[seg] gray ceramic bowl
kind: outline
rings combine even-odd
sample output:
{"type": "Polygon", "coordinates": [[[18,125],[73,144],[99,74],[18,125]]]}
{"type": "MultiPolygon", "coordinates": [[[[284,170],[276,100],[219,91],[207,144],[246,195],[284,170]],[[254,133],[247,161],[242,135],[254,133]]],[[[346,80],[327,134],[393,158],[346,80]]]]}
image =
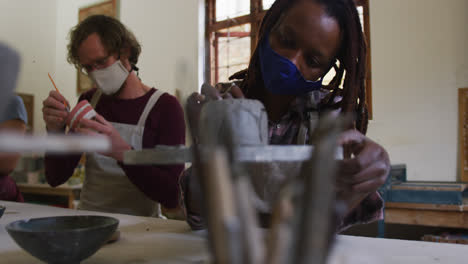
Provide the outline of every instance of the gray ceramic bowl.
{"type": "Polygon", "coordinates": [[[45,262],[57,264],[62,263],[78,263],[94,254],[112,235],[115,231],[119,223],[117,219],[111,217],[99,216],[62,216],[60,217],[50,217],[16,221],[9,224],[5,227],[7,231],[17,244],[32,255],[45,262]]]}

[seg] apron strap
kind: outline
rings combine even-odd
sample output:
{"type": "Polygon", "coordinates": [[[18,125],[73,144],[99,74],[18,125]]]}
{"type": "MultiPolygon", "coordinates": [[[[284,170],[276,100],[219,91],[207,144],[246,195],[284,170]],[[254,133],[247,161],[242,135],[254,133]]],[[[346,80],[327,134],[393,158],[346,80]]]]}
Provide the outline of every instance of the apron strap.
{"type": "Polygon", "coordinates": [[[160,90],[155,91],[148,101],[140,118],[137,124],[137,127],[144,127],[145,125],[146,120],[150,112],[159,99],[165,92],[164,92],[160,90]]]}
{"type": "MultiPolygon", "coordinates": [[[[93,108],[94,110],[102,94],[102,91],[100,89],[96,89],[96,91],[93,95],[90,103],[93,108]]],[[[80,165],[81,163],[84,167],[86,165],[86,161],[87,157],[86,156],[86,152],[82,153],[79,163],[80,165]]]]}
{"type": "Polygon", "coordinates": [[[95,109],[96,106],[102,94],[102,91],[100,89],[96,89],[96,91],[93,96],[90,103],[93,108],[95,109]]]}

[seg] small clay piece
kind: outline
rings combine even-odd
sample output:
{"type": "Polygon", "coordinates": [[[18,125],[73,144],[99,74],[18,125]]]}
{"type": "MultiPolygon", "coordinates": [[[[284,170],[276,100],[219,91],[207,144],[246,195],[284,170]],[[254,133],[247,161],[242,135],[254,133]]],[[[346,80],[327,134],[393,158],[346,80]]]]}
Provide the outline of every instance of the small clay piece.
{"type": "Polygon", "coordinates": [[[109,240],[108,239],[107,244],[109,244],[115,242],[120,239],[120,230],[117,229],[113,234],[109,240]]]}

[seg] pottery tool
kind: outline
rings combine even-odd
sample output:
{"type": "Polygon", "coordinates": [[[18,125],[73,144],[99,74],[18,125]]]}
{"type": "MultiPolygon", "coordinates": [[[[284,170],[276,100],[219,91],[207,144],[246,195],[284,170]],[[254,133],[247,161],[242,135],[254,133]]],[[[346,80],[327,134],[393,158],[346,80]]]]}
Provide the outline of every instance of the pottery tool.
{"type": "Polygon", "coordinates": [[[297,216],[293,222],[293,232],[292,243],[289,251],[291,263],[304,264],[308,263],[325,264],[331,244],[334,238],[336,221],[335,193],[334,188],[336,172],[337,168],[335,159],[330,158],[334,156],[338,137],[343,128],[344,120],[330,115],[326,115],[320,119],[316,129],[310,135],[310,144],[315,145],[315,151],[311,158],[303,164],[300,177],[296,182],[297,190],[302,190],[299,200],[297,216]]]}
{"type": "Polygon", "coordinates": [[[287,263],[287,255],[291,241],[292,233],[292,225],[291,221],[294,213],[292,201],[292,185],[288,185],[283,188],[279,195],[277,202],[274,206],[271,218],[271,226],[268,232],[268,235],[266,243],[266,252],[264,264],[280,264],[287,263]]]}
{"type": "MultiPolygon", "coordinates": [[[[236,123],[232,115],[237,115],[243,111],[232,113],[229,108],[225,108],[224,111],[214,111],[210,108],[206,109],[214,115],[219,114],[224,115],[222,123],[221,131],[225,131],[222,137],[223,141],[222,143],[229,156],[229,166],[231,173],[235,203],[240,226],[240,237],[242,244],[242,263],[251,264],[264,263],[265,250],[263,240],[261,235],[256,211],[253,205],[252,193],[254,192],[249,178],[242,165],[238,160],[236,149],[239,148],[242,140],[249,137],[242,133],[234,133],[233,125],[236,123]]],[[[255,118],[250,118],[251,126],[255,126],[255,118]]],[[[254,117],[247,113],[243,112],[244,116],[254,117]]],[[[210,135],[214,137],[217,134],[215,130],[215,135],[210,135]]]]}
{"type": "Polygon", "coordinates": [[[73,135],[56,135],[52,134],[46,135],[20,135],[17,133],[10,131],[0,132],[0,152],[27,153],[42,153],[46,152],[51,153],[71,153],[94,152],[107,152],[111,150],[111,143],[108,137],[103,135],[95,136],[73,135]]]}
{"type": "MultiPolygon", "coordinates": [[[[52,83],[55,89],[59,94],[63,96],[58,89],[54,81],[49,73],[48,72],[48,76],[52,83]]],[[[70,112],[70,108],[66,101],[67,100],[63,100],[62,102],[66,108],[67,112],[70,112]]]]}
{"type": "MultiPolygon", "coordinates": [[[[238,146],[233,149],[237,160],[241,162],[262,162],[275,161],[294,162],[308,160],[311,156],[313,150],[313,146],[292,145],[288,146],[274,145],[251,145],[249,146],[238,146]]],[[[137,165],[154,164],[164,165],[171,164],[181,164],[189,162],[193,162],[193,148],[184,146],[175,146],[157,145],[153,149],[135,150],[124,152],[124,163],[137,165]]],[[[210,149],[208,148],[210,147],[198,146],[200,152],[204,152],[210,149]]]]}

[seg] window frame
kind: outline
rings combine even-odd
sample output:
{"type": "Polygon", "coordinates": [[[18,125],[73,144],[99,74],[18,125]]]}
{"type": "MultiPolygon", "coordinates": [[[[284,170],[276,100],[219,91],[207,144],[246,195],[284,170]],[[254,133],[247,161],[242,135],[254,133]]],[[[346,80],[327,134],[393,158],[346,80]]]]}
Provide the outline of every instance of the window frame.
{"type": "MultiPolygon", "coordinates": [[[[218,63],[218,52],[217,45],[219,37],[224,37],[225,35],[219,32],[220,30],[245,24],[250,23],[251,27],[250,35],[251,39],[250,45],[251,47],[251,56],[257,44],[257,34],[260,28],[260,24],[266,12],[263,8],[263,0],[250,0],[250,13],[245,15],[240,16],[219,21],[216,21],[216,0],[205,0],[205,61],[204,78],[205,82],[218,82],[218,78],[217,75],[219,66],[218,63]],[[215,72],[214,81],[212,78],[212,60],[213,58],[215,72]]],[[[370,22],[369,7],[369,0],[355,0],[357,6],[363,7],[363,15],[364,21],[363,30],[367,45],[367,71],[365,83],[366,91],[366,98],[369,114],[369,119],[373,119],[372,96],[372,87],[371,54],[370,22]]]]}

